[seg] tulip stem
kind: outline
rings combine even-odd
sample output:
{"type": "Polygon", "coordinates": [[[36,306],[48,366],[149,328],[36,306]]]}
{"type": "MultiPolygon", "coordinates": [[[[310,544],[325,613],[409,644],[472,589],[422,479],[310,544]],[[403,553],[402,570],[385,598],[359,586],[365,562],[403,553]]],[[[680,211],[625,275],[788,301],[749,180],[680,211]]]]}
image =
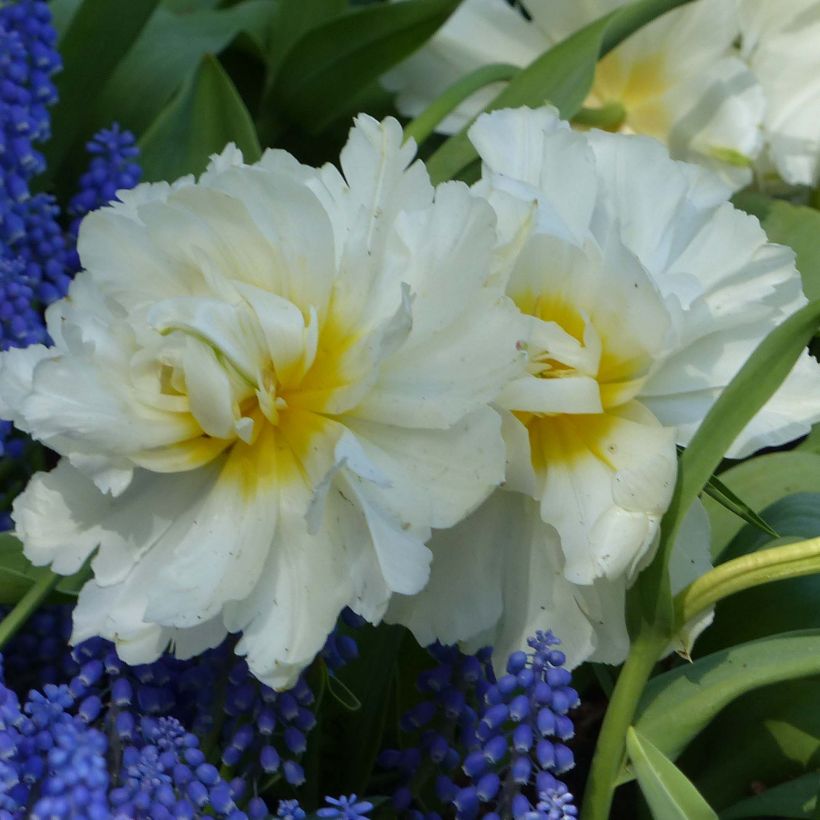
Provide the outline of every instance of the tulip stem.
{"type": "Polygon", "coordinates": [[[474,71],[460,79],[452,85],[404,128],[405,140],[414,139],[417,145],[422,144],[434,131],[439,124],[465,100],[486,86],[511,79],[521,70],[517,66],[506,64],[490,64],[474,71]]]}
{"type": "Polygon", "coordinates": [[[813,538],[794,543],[757,551],[726,562],[697,579],[679,593],[675,599],[676,622],[678,629],[724,598],[749,588],[779,580],[820,573],[820,538],[813,538]]]}
{"type": "Polygon", "coordinates": [[[43,573],[0,623],[0,650],[12,638],[27,621],[40,604],[54,589],[63,577],[49,570],[44,570],[43,573]]]}
{"type": "Polygon", "coordinates": [[[656,662],[664,647],[666,639],[650,627],[647,631],[642,631],[634,640],[628,657],[619,675],[602,724],[596,747],[582,804],[582,820],[608,820],[616,783],[624,762],[626,735],[635,715],[638,703],[656,662]]]}

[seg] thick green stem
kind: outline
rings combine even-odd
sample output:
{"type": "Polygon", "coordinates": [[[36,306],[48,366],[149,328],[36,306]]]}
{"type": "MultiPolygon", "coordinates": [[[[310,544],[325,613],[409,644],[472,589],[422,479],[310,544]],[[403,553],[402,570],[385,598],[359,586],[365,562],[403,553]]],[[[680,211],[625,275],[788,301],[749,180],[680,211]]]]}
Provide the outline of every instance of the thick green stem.
{"type": "Polygon", "coordinates": [[[0,623],[0,649],[9,641],[26,622],[40,604],[53,590],[63,577],[46,569],[41,576],[0,623]]]}
{"type": "Polygon", "coordinates": [[[517,67],[507,64],[492,64],[483,67],[463,77],[451,86],[404,128],[405,140],[413,138],[418,146],[432,134],[437,126],[466,99],[479,90],[496,82],[509,81],[521,70],[517,67]]]}
{"type": "Polygon", "coordinates": [[[612,131],[616,131],[622,126],[626,119],[626,109],[622,104],[616,101],[611,101],[598,108],[582,107],[572,119],[573,124],[578,125],[612,131]]]}
{"type": "Polygon", "coordinates": [[[758,551],[726,562],[697,579],[678,594],[675,599],[676,620],[678,628],[688,623],[723,598],[749,588],[774,581],[820,573],[820,537],[758,551]]]}
{"type": "Polygon", "coordinates": [[[640,698],[654,666],[666,643],[667,639],[653,631],[649,625],[643,624],[647,627],[633,641],[629,656],[619,675],[603,721],[591,767],[584,797],[581,806],[583,820],[608,820],[615,787],[624,759],[627,728],[631,725],[640,698]]]}

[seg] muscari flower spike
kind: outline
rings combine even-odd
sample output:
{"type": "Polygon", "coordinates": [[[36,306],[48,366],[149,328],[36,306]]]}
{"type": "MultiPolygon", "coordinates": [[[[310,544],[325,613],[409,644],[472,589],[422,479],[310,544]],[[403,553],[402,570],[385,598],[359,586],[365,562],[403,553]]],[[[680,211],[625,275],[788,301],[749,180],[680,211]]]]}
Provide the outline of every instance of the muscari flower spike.
{"type": "MultiPolygon", "coordinates": [[[[314,696],[303,675],[291,690],[277,693],[251,676],[244,661],[236,659],[228,642],[186,662],[166,655],[153,663],[132,667],[120,661],[111,643],[97,637],[69,650],[66,643],[70,631],[71,607],[43,607],[5,648],[5,666],[18,691],[32,686],[45,691],[28,697],[42,723],[53,714],[63,714],[81,729],[93,729],[106,741],[99,754],[121,762],[111,774],[106,817],[194,817],[205,811],[233,819],[269,817],[266,801],[253,793],[259,783],[277,775],[292,788],[303,784],[305,776],[300,761],[316,719],[313,713],[314,696]],[[216,737],[207,759],[198,738],[216,737]],[[51,685],[68,679],[68,685],[51,685]]],[[[322,653],[331,675],[358,652],[354,636],[333,630],[322,653]]],[[[364,802],[342,797],[326,809],[341,817],[365,816],[364,802]]],[[[18,795],[12,807],[24,813],[31,809],[33,784],[41,782],[40,763],[28,763],[35,768],[30,790],[18,795]]],[[[346,612],[342,619],[348,627],[360,625],[358,617],[346,612]]],[[[4,768],[2,776],[17,784],[17,774],[4,768]]],[[[88,736],[93,750],[100,746],[98,735],[88,736]]],[[[5,700],[17,704],[15,692],[7,691],[5,700]]]]}
{"type": "Polygon", "coordinates": [[[413,820],[435,820],[441,816],[436,812],[424,812],[416,807],[414,795],[422,765],[432,763],[437,772],[435,790],[438,801],[454,806],[457,819],[513,817],[517,820],[552,820],[559,807],[565,817],[573,817],[572,797],[556,776],[573,767],[573,754],[564,742],[573,736],[573,724],[567,713],[579,703],[577,692],[570,686],[572,676],[563,666],[566,656],[555,646],[560,642],[549,632],[539,632],[528,641],[529,652],[514,652],[507,661],[507,673],[496,680],[490,664],[490,651],[486,649],[473,656],[465,656],[455,648],[436,645],[430,648],[439,665],[419,675],[418,688],[428,697],[412,708],[403,718],[402,729],[419,733],[418,746],[383,752],[379,760],[384,767],[397,770],[400,784],[393,796],[393,806],[413,820]]]}

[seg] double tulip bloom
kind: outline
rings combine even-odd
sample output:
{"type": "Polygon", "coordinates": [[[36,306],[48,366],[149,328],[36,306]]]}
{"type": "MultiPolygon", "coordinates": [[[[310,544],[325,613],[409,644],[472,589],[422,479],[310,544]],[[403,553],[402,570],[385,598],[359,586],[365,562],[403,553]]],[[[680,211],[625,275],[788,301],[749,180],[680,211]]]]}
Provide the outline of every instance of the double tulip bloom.
{"type": "MultiPolygon", "coordinates": [[[[560,633],[573,664],[590,656],[615,663],[626,654],[623,593],[652,552],[676,478],[676,443],[685,444],[711,405],[766,332],[805,302],[791,251],[768,244],[757,221],[731,208],[728,188],[702,170],[675,162],[653,141],[608,134],[572,132],[550,111],[521,109],[483,116],[470,132],[485,169],[475,188],[452,182],[434,188],[396,121],[358,118],[336,167],[307,168],[282,151],[270,151],[254,166],[229,146],[199,179],[140,186],[83,221],[78,244],[84,271],[46,315],[53,347],[38,345],[0,355],[0,414],[63,456],[54,471],[36,475],[13,507],[16,530],[32,562],[75,573],[92,554],[92,573],[75,610],[74,641],[98,634],[115,641],[126,662],[149,662],[170,645],[183,657],[219,643],[227,632],[243,633],[237,647],[260,680],[286,688],[315,656],[345,605],[368,619],[405,622],[422,641],[494,641],[501,658],[544,625],[560,633]]],[[[820,415],[818,366],[806,357],[734,446],[735,456],[801,435],[820,415]]],[[[681,566],[696,574],[707,564],[703,520],[695,509],[690,537],[677,546],[681,566]]]]}

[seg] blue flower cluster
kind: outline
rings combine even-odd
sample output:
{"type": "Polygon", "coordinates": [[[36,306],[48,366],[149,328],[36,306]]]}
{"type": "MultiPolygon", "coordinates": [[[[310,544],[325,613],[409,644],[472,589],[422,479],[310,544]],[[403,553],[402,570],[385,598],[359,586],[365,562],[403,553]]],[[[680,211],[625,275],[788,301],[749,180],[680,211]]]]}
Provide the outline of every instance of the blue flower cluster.
{"type": "MultiPolygon", "coordinates": [[[[56,90],[51,78],[61,66],[60,57],[55,47],[56,37],[47,3],[40,0],[23,0],[0,6],[0,349],[43,341],[45,334],[36,301],[40,299],[39,286],[43,279],[41,262],[60,256],[59,249],[52,246],[54,236],[62,234],[54,218],[53,200],[43,194],[32,196],[29,187],[32,179],[44,170],[45,162],[37,147],[51,136],[48,107],[56,101],[56,90]],[[35,255],[41,250],[45,252],[38,260],[35,255]]],[[[59,258],[48,268],[51,273],[61,273],[63,259],[59,258]]]]}
{"type": "MultiPolygon", "coordinates": [[[[65,231],[59,205],[50,193],[32,193],[32,181],[45,170],[45,160],[38,147],[50,138],[50,107],[58,100],[52,77],[62,66],[48,4],[45,0],[18,0],[13,3],[0,3],[0,350],[49,341],[43,319],[43,308],[66,293],[73,274],[80,268],[75,245],[79,222],[86,213],[108,203],[119,189],[131,188],[139,182],[141,172],[136,160],[138,154],[133,135],[115,125],[98,133],[87,145],[92,161],[67,209],[73,221],[65,231]]],[[[26,446],[26,438],[13,434],[10,422],[0,420],[0,457],[19,461],[26,446]]],[[[11,524],[7,509],[10,498],[23,481],[0,487],[0,530],[8,529],[11,524]]]]}
{"type": "Polygon", "coordinates": [[[91,156],[91,162],[86,172],[80,177],[78,191],[69,202],[68,212],[72,219],[70,227],[70,234],[76,238],[80,221],[88,213],[115,199],[117,190],[134,188],[141,179],[142,171],[137,161],[139,153],[133,133],[121,129],[117,123],[110,128],[101,130],[86,144],[86,149],[91,156]]]}
{"type": "MultiPolygon", "coordinates": [[[[338,820],[368,820],[370,812],[373,808],[373,804],[368,801],[358,800],[357,795],[353,794],[349,796],[342,796],[338,798],[326,797],[325,802],[329,805],[316,811],[316,816],[322,818],[338,818],[338,820]]],[[[306,820],[306,813],[297,800],[281,800],[275,816],[279,820],[306,820]]]]}
{"type": "Polygon", "coordinates": [[[570,685],[572,676],[563,666],[566,657],[555,647],[559,641],[549,632],[540,632],[529,640],[530,652],[516,652],[507,660],[507,673],[496,680],[490,665],[490,649],[481,650],[476,656],[466,656],[453,647],[432,646],[430,650],[439,665],[420,674],[417,687],[425,697],[403,716],[402,730],[418,735],[417,745],[381,753],[380,764],[397,772],[400,783],[392,798],[395,809],[416,820],[438,820],[440,814],[417,809],[415,795],[425,792],[432,777],[435,800],[453,806],[459,819],[512,817],[516,820],[550,820],[575,817],[577,813],[565,786],[555,776],[573,767],[573,754],[563,742],[573,736],[573,724],[567,713],[580,702],[577,693],[570,685]]]}
{"type": "MultiPolygon", "coordinates": [[[[183,661],[166,655],[154,663],[130,667],[122,662],[109,642],[95,637],[70,650],[66,647],[71,628],[71,606],[42,607],[5,649],[5,668],[18,693],[33,688],[21,712],[16,694],[4,687],[0,695],[18,708],[8,721],[9,736],[0,735],[0,759],[13,768],[0,771],[0,791],[9,798],[0,807],[0,817],[37,816],[34,795],[43,793],[43,778],[53,769],[51,759],[32,764],[31,744],[19,742],[32,727],[24,720],[31,710],[55,717],[59,727],[36,748],[46,750],[64,743],[85,751],[75,761],[82,771],[73,771],[75,757],[65,760],[64,780],[74,778],[86,787],[85,772],[105,771],[110,779],[98,783],[100,805],[107,807],[100,817],[179,818],[211,815],[237,820],[270,817],[267,803],[254,792],[278,780],[296,788],[306,780],[300,760],[307,747],[307,735],[316,723],[313,693],[303,676],[289,691],[277,692],[253,679],[244,660],[235,658],[232,639],[194,659],[183,661]],[[202,749],[199,738],[208,738],[202,749]]],[[[347,632],[334,630],[321,654],[326,665],[337,669],[359,652],[354,638],[347,632]]],[[[365,818],[372,805],[353,796],[329,799],[321,817],[365,818]]],[[[71,799],[52,805],[45,817],[71,817],[71,799]]],[[[361,623],[357,616],[345,612],[344,621],[348,627],[361,623]]],[[[298,804],[291,804],[294,818],[304,814],[298,804]]]]}

